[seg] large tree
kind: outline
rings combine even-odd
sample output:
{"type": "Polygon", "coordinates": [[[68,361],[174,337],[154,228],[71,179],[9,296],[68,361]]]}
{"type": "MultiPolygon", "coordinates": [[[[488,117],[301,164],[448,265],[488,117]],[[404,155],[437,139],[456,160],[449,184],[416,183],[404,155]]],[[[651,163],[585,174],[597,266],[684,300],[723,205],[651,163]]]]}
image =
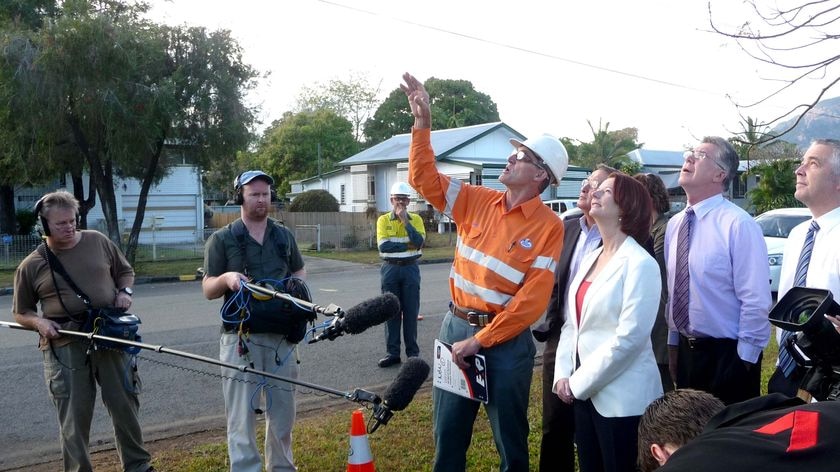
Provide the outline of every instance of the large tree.
{"type": "Polygon", "coordinates": [[[256,160],[264,170],[275,178],[275,186],[279,194],[284,195],[291,190],[290,181],[318,175],[330,171],[334,168],[334,164],[358,152],[359,146],[352,135],[352,124],[346,119],[327,109],[321,109],[311,112],[287,113],[266,130],[255,154],[256,160]]]}
{"type": "MultiPolygon", "coordinates": [[[[709,2],[709,19],[712,31],[731,39],[752,59],[770,66],[772,76],[766,78],[778,84],[769,93],[750,102],[736,103],[739,108],[748,108],[780,98],[783,94],[801,88],[817,88],[810,101],[789,107],[785,105],[785,110],[769,120],[761,122],[760,126],[772,126],[791,116],[796,117],[786,126],[777,132],[767,133],[759,139],[763,143],[778,138],[794,128],[808,111],[812,109],[826,94],[840,82],[840,75],[834,65],[840,58],[835,41],[840,37],[840,14],[836,0],[826,0],[783,2],[759,2],[755,0],[743,0],[751,8],[753,16],[742,21],[738,27],[732,28],[720,26],[709,2]]],[[[721,19],[724,24],[739,23],[728,16],[721,19]]]]}
{"type": "MultiPolygon", "coordinates": [[[[490,96],[476,90],[470,81],[462,80],[437,79],[433,77],[425,81],[424,85],[429,94],[432,107],[432,129],[447,129],[499,121],[497,106],[490,96]]],[[[413,118],[405,102],[405,94],[397,87],[386,99],[375,112],[373,117],[365,125],[365,135],[369,145],[377,144],[395,135],[408,132],[413,124],[413,118]]]]}
{"type": "Polygon", "coordinates": [[[376,108],[379,86],[372,86],[366,75],[351,71],[345,79],[332,79],[325,83],[316,83],[301,90],[297,98],[297,104],[295,112],[308,111],[315,111],[319,109],[328,109],[350,121],[353,126],[353,135],[358,142],[362,142],[364,138],[362,127],[376,108]]]}
{"type": "MultiPolygon", "coordinates": [[[[14,112],[11,103],[14,92],[12,85],[13,74],[11,69],[0,64],[0,120],[0,233],[16,234],[17,226],[14,194],[16,186],[31,180],[42,180],[28,172],[27,164],[32,162],[28,156],[29,144],[26,137],[29,133],[23,131],[22,124],[14,112]]],[[[9,38],[28,34],[41,28],[46,20],[56,15],[58,11],[56,0],[8,0],[0,3],[0,42],[14,48],[15,44],[10,44],[9,38]]],[[[36,166],[30,166],[41,178],[47,175],[46,169],[36,166]]],[[[27,41],[23,41],[19,46],[25,46],[27,41]]]]}
{"type": "Polygon", "coordinates": [[[84,158],[104,214],[108,236],[117,244],[122,245],[117,219],[114,177],[137,178],[142,184],[136,214],[125,250],[129,260],[133,260],[151,186],[165,176],[169,165],[164,149],[171,145],[181,147],[192,162],[210,168],[220,165],[249,143],[255,111],[244,104],[243,95],[254,83],[256,72],[243,62],[239,46],[226,31],[209,32],[202,28],[169,27],[156,24],[144,19],[145,5],[118,1],[66,0],[60,17],[25,40],[19,37],[10,40],[26,42],[35,54],[30,62],[5,54],[15,73],[14,92],[18,98],[16,113],[25,118],[32,142],[36,143],[38,161],[50,162],[56,158],[58,145],[69,141],[84,158]]]}

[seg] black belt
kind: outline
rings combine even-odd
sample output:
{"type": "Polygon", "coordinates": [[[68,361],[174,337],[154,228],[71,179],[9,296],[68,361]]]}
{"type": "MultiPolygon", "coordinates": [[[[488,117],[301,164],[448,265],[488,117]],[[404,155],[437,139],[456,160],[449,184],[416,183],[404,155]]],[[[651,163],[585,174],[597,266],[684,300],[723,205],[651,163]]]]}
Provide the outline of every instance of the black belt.
{"type": "Polygon", "coordinates": [[[450,310],[452,314],[468,322],[471,326],[478,327],[483,327],[491,323],[495,316],[495,314],[469,309],[462,309],[450,302],[450,310]]]}
{"type": "Polygon", "coordinates": [[[698,337],[687,336],[680,334],[680,342],[686,344],[691,350],[700,350],[711,347],[721,346],[729,344],[737,344],[737,340],[728,338],[698,337]]]}
{"type": "Polygon", "coordinates": [[[384,259],[385,262],[389,264],[395,265],[402,266],[412,265],[416,263],[417,259],[418,258],[414,258],[410,259],[384,259]]]}

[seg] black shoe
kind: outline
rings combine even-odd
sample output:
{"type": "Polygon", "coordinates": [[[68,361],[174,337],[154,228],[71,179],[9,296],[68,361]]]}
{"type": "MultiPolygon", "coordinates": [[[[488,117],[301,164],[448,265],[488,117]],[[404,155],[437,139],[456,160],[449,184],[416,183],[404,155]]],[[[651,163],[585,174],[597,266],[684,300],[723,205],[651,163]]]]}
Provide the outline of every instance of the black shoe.
{"type": "Polygon", "coordinates": [[[378,361],[378,367],[385,368],[401,363],[401,359],[398,357],[390,356],[390,355],[383,358],[378,361]]]}

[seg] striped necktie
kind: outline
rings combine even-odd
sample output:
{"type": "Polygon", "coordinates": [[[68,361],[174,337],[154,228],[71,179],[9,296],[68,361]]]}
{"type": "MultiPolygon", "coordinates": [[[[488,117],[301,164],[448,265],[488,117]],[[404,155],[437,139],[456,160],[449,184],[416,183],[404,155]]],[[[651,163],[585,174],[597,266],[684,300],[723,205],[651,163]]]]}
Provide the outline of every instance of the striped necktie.
{"type": "Polygon", "coordinates": [[[687,208],[679,229],[676,257],[674,287],[673,292],[672,316],[675,327],[682,333],[686,333],[689,325],[689,285],[690,281],[689,268],[689,254],[691,234],[695,215],[692,207],[687,208]]]}
{"type": "MultiPolygon", "coordinates": [[[[812,220],[806,236],[796,269],[794,283],[793,287],[802,287],[806,286],[807,273],[813,249],[815,237],[815,233],[819,230],[819,224],[814,220],[812,220]]],[[[785,347],[793,341],[789,340],[794,333],[790,331],[783,331],[782,334],[779,352],[779,367],[786,377],[789,377],[795,368],[796,364],[794,359],[785,347]]]]}

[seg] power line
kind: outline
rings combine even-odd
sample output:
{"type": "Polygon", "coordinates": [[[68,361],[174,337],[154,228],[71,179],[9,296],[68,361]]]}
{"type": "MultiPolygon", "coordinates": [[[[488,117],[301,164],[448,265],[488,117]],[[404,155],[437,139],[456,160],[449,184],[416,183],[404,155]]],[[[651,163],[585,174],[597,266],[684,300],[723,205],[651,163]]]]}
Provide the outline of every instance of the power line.
{"type": "Polygon", "coordinates": [[[589,63],[506,43],[479,37],[413,21],[351,6],[327,0],[315,0],[321,3],[373,16],[387,18],[394,21],[445,34],[508,49],[515,51],[572,64],[596,70],[681,89],[719,96],[726,96],[719,92],[688,86],[665,80],[589,63]]]}

